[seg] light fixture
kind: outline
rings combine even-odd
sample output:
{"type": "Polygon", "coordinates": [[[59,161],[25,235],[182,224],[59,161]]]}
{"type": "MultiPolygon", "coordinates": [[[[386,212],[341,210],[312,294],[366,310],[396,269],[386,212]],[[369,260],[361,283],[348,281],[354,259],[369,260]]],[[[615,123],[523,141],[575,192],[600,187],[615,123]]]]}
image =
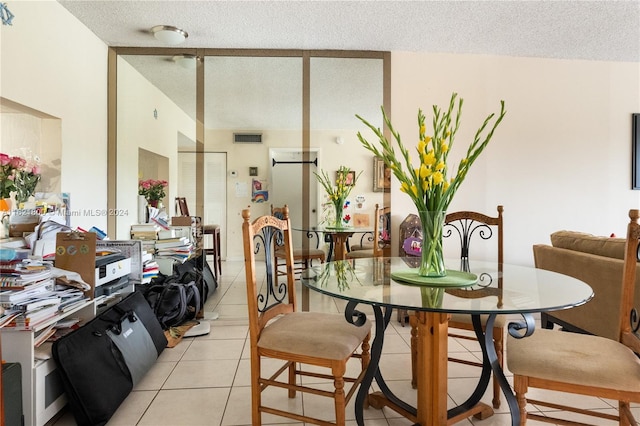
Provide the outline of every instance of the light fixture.
{"type": "Polygon", "coordinates": [[[339,145],[343,145],[344,143],[344,138],[339,136],[335,138],[335,143],[339,145]]]}
{"type": "Polygon", "coordinates": [[[197,58],[195,55],[181,54],[180,55],[176,55],[172,57],[172,60],[177,64],[183,68],[188,69],[194,69],[196,68],[196,64],[197,58]]]}
{"type": "Polygon", "coordinates": [[[181,43],[185,41],[188,36],[187,32],[179,28],[173,26],[161,25],[151,27],[151,31],[156,39],[166,44],[172,45],[176,45],[181,43]]]}

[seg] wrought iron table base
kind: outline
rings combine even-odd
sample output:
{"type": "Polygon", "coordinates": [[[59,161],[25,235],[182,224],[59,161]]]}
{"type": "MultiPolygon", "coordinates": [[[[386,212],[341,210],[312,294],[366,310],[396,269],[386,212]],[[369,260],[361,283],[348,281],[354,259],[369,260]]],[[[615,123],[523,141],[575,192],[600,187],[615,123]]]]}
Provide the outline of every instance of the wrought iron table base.
{"type": "MultiPolygon", "coordinates": [[[[355,403],[357,425],[364,426],[363,411],[366,401],[374,408],[382,409],[385,405],[412,421],[417,425],[427,426],[427,424],[452,424],[471,416],[483,419],[493,415],[493,408],[480,401],[488,386],[493,372],[507,401],[510,410],[512,425],[520,425],[520,414],[516,398],[509,384],[499,363],[493,342],[493,326],[497,314],[489,315],[484,332],[481,323],[480,316],[476,314],[472,315],[474,329],[483,353],[483,367],[477,386],[467,400],[458,406],[447,410],[447,418],[443,421],[437,418],[438,413],[426,413],[428,419],[425,424],[421,424],[417,408],[410,405],[396,397],[386,384],[378,367],[382,351],[385,331],[391,318],[392,308],[381,308],[377,305],[372,305],[375,318],[375,337],[372,343],[370,352],[371,356],[369,367],[358,391],[355,403]],[[369,390],[374,378],[381,391],[369,394],[369,390]]],[[[525,322],[509,324],[508,330],[511,335],[518,338],[525,337],[533,333],[535,324],[530,314],[523,314],[525,322]],[[525,329],[524,333],[519,331],[525,329]]],[[[357,325],[363,314],[355,309],[359,302],[349,301],[344,314],[347,320],[357,325]]],[[[438,334],[435,330],[431,333],[431,329],[434,325],[424,321],[424,315],[417,321],[423,321],[418,327],[430,327],[427,333],[434,335],[438,334]]],[[[435,403],[446,406],[447,395],[443,395],[443,400],[435,403]]],[[[437,392],[437,389],[431,389],[430,393],[437,392]]],[[[417,312],[417,316],[426,312],[417,312]]],[[[448,315],[435,313],[435,315],[448,315]]]]}

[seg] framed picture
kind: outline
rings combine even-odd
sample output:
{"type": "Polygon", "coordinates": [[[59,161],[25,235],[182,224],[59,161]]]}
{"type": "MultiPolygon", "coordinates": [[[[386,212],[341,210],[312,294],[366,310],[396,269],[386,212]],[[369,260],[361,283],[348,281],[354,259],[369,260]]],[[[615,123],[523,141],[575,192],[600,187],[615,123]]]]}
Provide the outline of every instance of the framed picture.
{"type": "MultiPolygon", "coordinates": [[[[348,186],[353,186],[354,184],[355,178],[356,176],[355,171],[350,170],[350,171],[347,172],[345,179],[345,184],[348,186]]],[[[336,172],[336,179],[337,181],[340,176],[339,177],[339,172],[336,172]]]]}
{"type": "Polygon", "coordinates": [[[389,192],[391,185],[391,170],[385,166],[383,159],[378,157],[374,157],[373,160],[373,192],[389,192]]]}
{"type": "Polygon", "coordinates": [[[633,113],[632,116],[632,189],[636,190],[640,190],[640,113],[633,113]]]}

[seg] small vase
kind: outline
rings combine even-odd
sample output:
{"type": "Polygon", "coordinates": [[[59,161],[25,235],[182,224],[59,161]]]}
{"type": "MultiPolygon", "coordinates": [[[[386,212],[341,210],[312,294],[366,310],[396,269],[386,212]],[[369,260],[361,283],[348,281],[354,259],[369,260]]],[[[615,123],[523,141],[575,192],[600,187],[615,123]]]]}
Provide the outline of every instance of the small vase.
{"type": "Polygon", "coordinates": [[[420,276],[431,277],[442,277],[446,276],[446,271],[444,263],[442,240],[443,229],[446,213],[443,211],[421,211],[419,213],[422,229],[421,261],[418,273],[420,276]]]}
{"type": "Polygon", "coordinates": [[[158,207],[159,200],[148,200],[149,207],[150,206],[156,208],[158,207]]]}
{"type": "Polygon", "coordinates": [[[334,222],[332,226],[336,228],[341,228],[343,225],[343,219],[344,201],[340,200],[339,202],[335,202],[334,204],[335,212],[335,218],[334,222]]]}

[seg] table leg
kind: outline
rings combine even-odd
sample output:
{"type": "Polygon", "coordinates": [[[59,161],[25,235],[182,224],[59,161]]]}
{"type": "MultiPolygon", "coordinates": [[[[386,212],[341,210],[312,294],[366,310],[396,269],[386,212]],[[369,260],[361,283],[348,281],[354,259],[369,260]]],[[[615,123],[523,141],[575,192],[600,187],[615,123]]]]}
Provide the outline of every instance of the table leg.
{"type": "Polygon", "coordinates": [[[416,312],[417,334],[418,341],[417,350],[417,422],[421,425],[447,425],[447,390],[448,326],[449,314],[434,312],[416,312]]]}
{"type": "Polygon", "coordinates": [[[345,260],[347,251],[346,248],[346,241],[349,235],[341,234],[335,234],[331,236],[334,240],[334,258],[331,260],[345,260]]]}

